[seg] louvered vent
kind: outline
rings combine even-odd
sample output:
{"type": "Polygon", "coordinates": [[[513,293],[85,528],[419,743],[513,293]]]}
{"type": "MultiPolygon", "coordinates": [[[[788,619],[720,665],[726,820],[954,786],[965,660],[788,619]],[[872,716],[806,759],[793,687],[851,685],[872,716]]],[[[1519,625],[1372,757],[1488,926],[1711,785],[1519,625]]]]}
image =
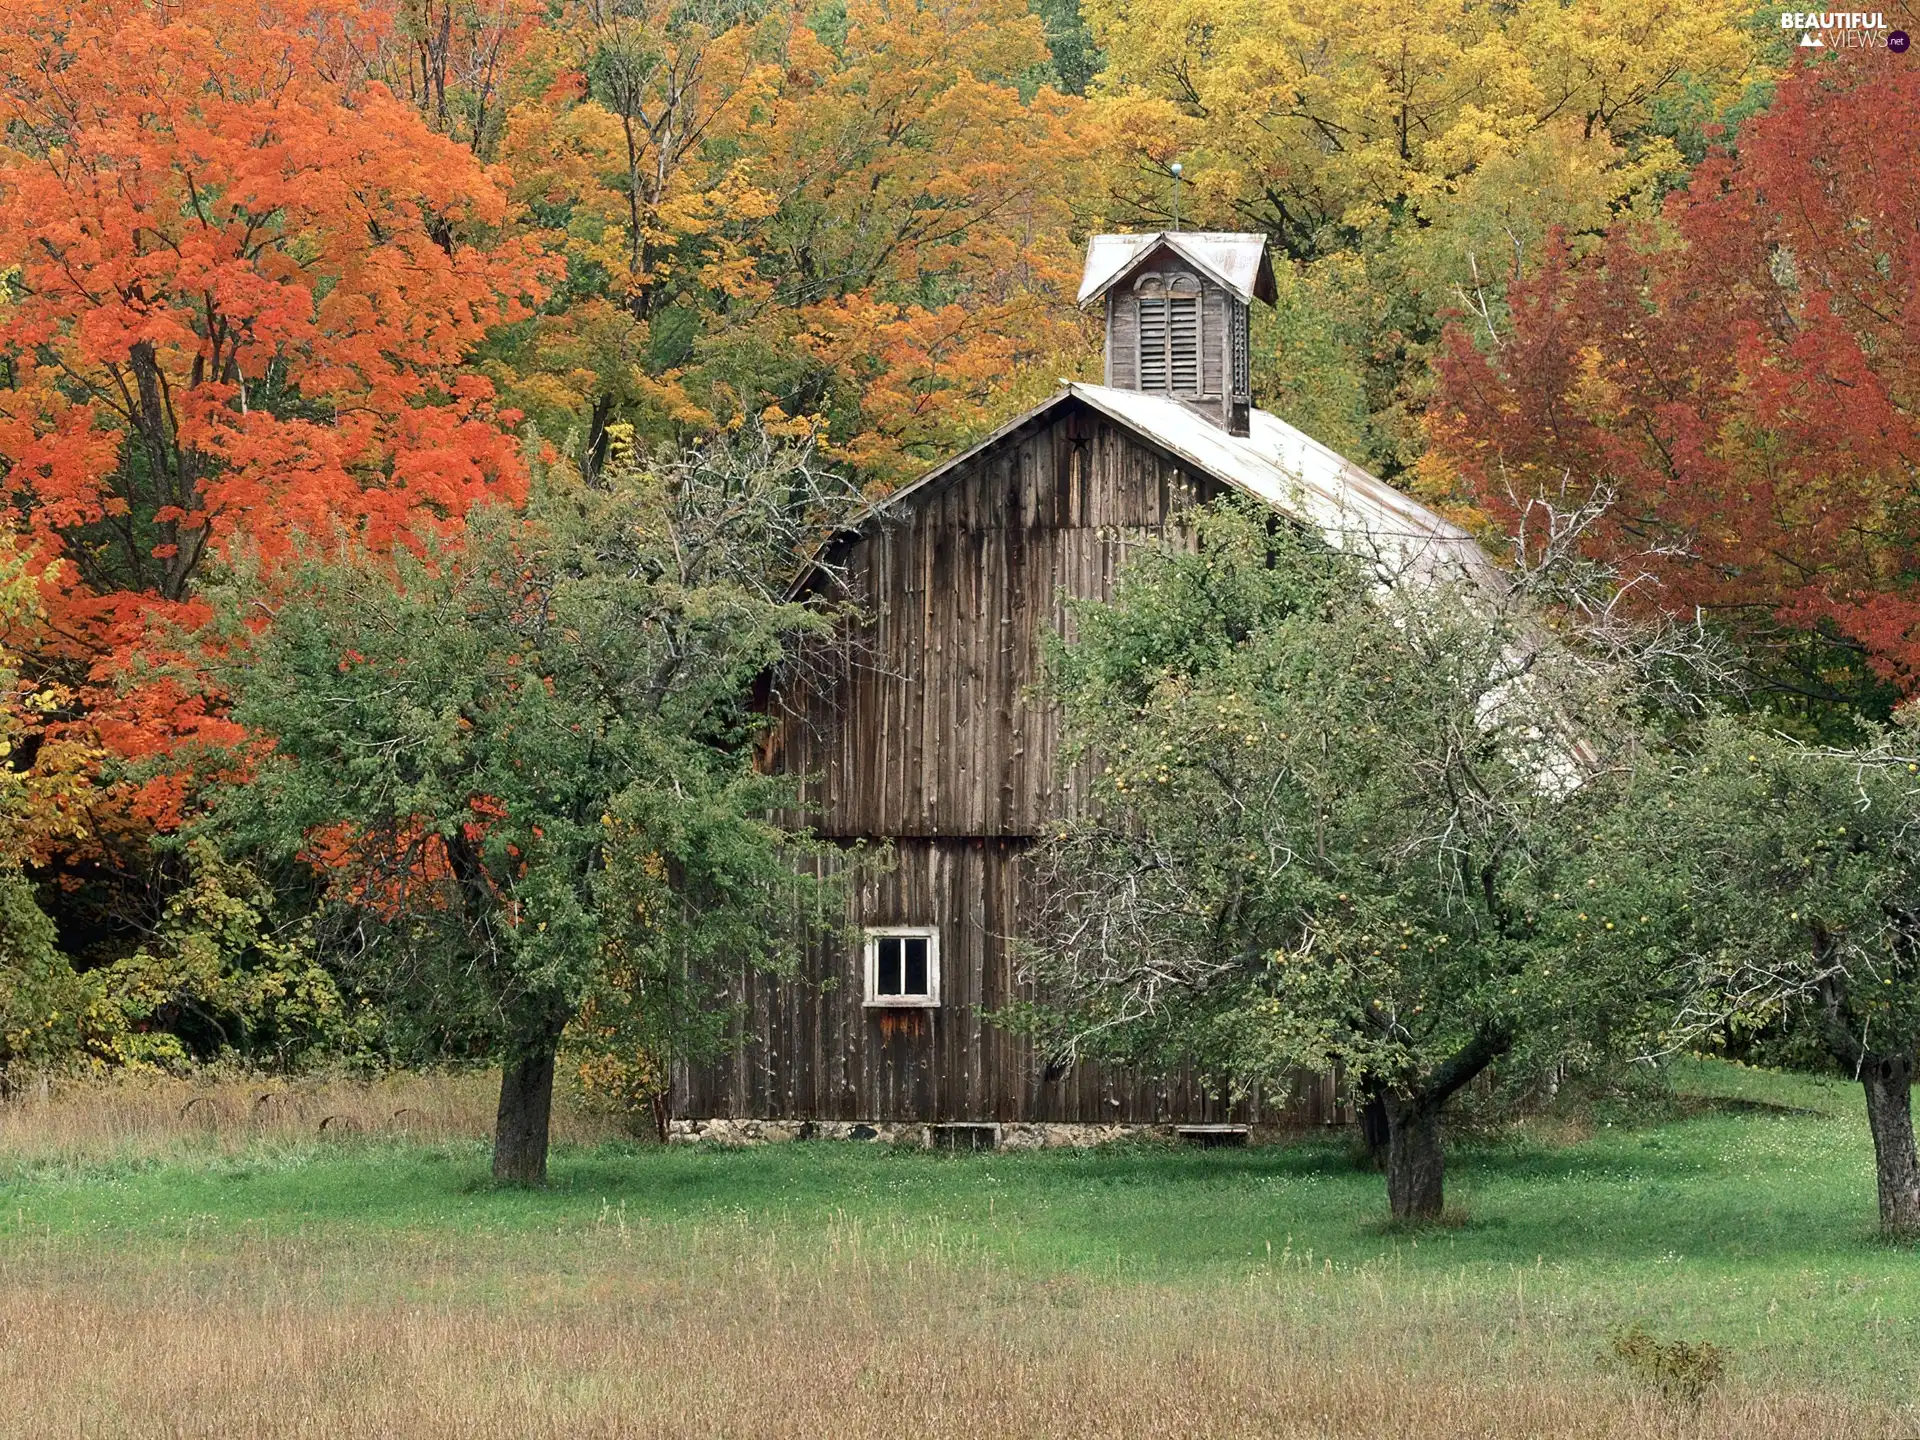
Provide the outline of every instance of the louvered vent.
{"type": "Polygon", "coordinates": [[[1172,391],[1181,394],[1198,394],[1200,389],[1200,296],[1175,294],[1169,298],[1169,353],[1172,391]]]}
{"type": "Polygon", "coordinates": [[[1235,302],[1233,309],[1232,352],[1232,395],[1237,398],[1250,395],[1249,309],[1244,303],[1235,302]]]}
{"type": "Polygon", "coordinates": [[[1140,388],[1145,391],[1165,391],[1168,385],[1167,332],[1167,297],[1160,295],[1143,294],[1139,298],[1139,366],[1140,388]]]}

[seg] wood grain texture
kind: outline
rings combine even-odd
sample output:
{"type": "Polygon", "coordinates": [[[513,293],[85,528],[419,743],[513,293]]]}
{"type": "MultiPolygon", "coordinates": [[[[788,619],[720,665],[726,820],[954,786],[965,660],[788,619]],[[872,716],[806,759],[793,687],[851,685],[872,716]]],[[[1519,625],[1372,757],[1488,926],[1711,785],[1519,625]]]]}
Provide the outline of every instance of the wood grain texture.
{"type": "MultiPolygon", "coordinates": [[[[683,1116],[878,1120],[1199,1123],[1256,1118],[1259,1098],[1236,1105],[1191,1074],[1138,1078],[1083,1064],[1050,1081],[1030,1047],[991,1018],[1021,994],[1017,941],[1033,903],[1020,861],[1035,839],[1077,805],[1088,775],[1061,769],[1059,715],[1037,697],[1045,634],[1070,629],[1069,599],[1107,599],[1126,557],[1145,547],[1188,542],[1184,514],[1224,488],[1075,400],[1008,435],[830,553],[835,585],[860,618],[802,655],[768,692],[776,727],[761,755],[766,768],[804,778],[805,822],[842,845],[893,849],[893,869],[861,878],[849,893],[848,932],[818,938],[795,976],[740,975],[733,988],[739,1048],[720,1064],[677,1068],[673,1108],[683,1116]],[[910,1015],[865,1010],[859,926],[936,925],[942,934],[942,1005],[910,1015]]],[[[1295,1122],[1333,1118],[1333,1088],[1309,1079],[1286,1117],[1295,1122]]]]}
{"type": "Polygon", "coordinates": [[[1059,773],[1057,717],[1030,693],[1042,678],[1042,635],[1069,628],[1068,597],[1105,598],[1126,555],[1184,534],[1180,514],[1222,489],[1135,440],[1125,429],[1076,404],[1025,434],[1013,435],[849,544],[834,559],[862,622],[804,654],[772,696],[780,726],[766,749],[766,764],[805,778],[805,815],[819,833],[831,836],[1032,836],[1071,807],[1083,778],[1059,773]]]}
{"type": "Polygon", "coordinates": [[[1287,1095],[1230,1099],[1223,1086],[1188,1072],[1146,1077],[1084,1062],[1052,1077],[1022,1035],[992,1022],[994,1014],[1033,992],[1020,978],[1020,953],[1012,927],[1032,903],[1021,861],[1024,841],[978,838],[900,839],[886,871],[862,874],[848,891],[849,922],[861,925],[935,925],[941,930],[942,1004],[935,1010],[886,1010],[863,1007],[862,950],[854,934],[820,937],[794,975],[747,974],[737,978],[732,991],[737,1049],[715,1065],[679,1068],[674,1113],[686,1116],[779,1119],[1128,1123],[1318,1123],[1334,1117],[1337,1102],[1331,1087],[1308,1076],[1287,1095]]]}

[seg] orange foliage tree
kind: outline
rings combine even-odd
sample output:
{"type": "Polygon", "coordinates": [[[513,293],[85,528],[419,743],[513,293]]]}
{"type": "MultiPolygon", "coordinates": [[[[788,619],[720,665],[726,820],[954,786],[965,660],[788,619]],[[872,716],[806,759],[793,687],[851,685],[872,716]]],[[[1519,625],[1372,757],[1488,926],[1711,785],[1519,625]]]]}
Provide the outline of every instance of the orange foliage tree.
{"type": "Polygon", "coordinates": [[[1920,73],[1896,55],[1857,53],[1794,71],[1771,109],[1742,127],[1737,144],[1710,158],[1666,207],[1667,233],[1622,226],[1586,261],[1557,250],[1539,275],[1513,287],[1508,331],[1483,349],[1461,328],[1450,333],[1430,422],[1437,465],[1495,520],[1541,489],[1608,490],[1617,496],[1602,542],[1618,549],[1663,550],[1667,600],[1690,614],[1697,606],[1759,640],[1826,633],[1825,659],[1774,678],[1818,692],[1846,673],[1848,652],[1888,683],[1910,691],[1920,679],[1920,241],[1920,73]]]}
{"type": "Polygon", "coordinates": [[[502,148],[521,197],[568,262],[565,301],[501,367],[517,399],[590,470],[604,455],[608,424],[633,423],[643,436],[686,441],[759,417],[824,432],[830,453],[883,483],[911,473],[1095,353],[1072,299],[1080,262],[1071,232],[1087,186],[1076,127],[1081,103],[1052,87],[1044,31],[1021,0],[850,0],[843,12],[672,6],[639,0],[574,0],[533,40],[524,63],[532,95],[513,109],[502,148]]]}
{"type": "MultiPolygon", "coordinates": [[[[534,245],[510,234],[507,183],[378,84],[358,79],[352,51],[375,23],[346,6],[279,6],[272,0],[190,0],[161,7],[125,0],[7,0],[0,30],[0,267],[7,284],[0,310],[0,455],[10,519],[46,599],[46,619],[21,650],[29,674],[66,677],[74,698],[63,719],[122,757],[167,753],[185,737],[234,738],[192,674],[153,667],[155,634],[196,620],[195,583],[238,536],[271,557],[293,530],[349,526],[378,546],[448,526],[482,497],[521,495],[525,468],[492,384],[465,364],[491,328],[526,316],[545,284],[534,245]]],[[[170,823],[183,793],[177,781],[149,781],[128,811],[144,823],[170,823]]]]}

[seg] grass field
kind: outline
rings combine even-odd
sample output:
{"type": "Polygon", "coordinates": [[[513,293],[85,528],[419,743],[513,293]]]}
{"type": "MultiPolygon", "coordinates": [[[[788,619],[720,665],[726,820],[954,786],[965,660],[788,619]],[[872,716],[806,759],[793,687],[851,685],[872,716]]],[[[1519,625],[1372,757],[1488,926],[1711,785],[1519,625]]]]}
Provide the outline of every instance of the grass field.
{"type": "Polygon", "coordinates": [[[502,1192],[485,1184],[484,1078],[286,1095],[123,1088],[12,1103],[0,1118],[0,1433],[49,1436],[1204,1435],[1580,1435],[1920,1437],[1920,1254],[1876,1243],[1868,1143],[1854,1088],[1697,1064],[1680,1074],[1683,1101],[1663,1123],[1544,1122],[1454,1151],[1450,1192],[1465,1222],[1414,1237],[1385,1231],[1380,1177],[1355,1170],[1341,1141],[1237,1152],[1157,1149],[948,1156],[824,1142],[732,1151],[620,1144],[572,1120],[547,1193],[502,1192]],[[1610,1340],[1636,1323],[1663,1340],[1710,1341],[1730,1353],[1725,1378],[1694,1404],[1613,1357],[1610,1340]]]}

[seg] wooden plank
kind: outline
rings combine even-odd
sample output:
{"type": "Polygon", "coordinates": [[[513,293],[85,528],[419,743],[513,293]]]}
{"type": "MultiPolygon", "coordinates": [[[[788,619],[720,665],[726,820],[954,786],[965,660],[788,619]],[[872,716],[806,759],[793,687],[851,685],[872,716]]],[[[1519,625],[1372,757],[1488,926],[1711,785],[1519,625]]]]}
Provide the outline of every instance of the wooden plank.
{"type": "Polygon", "coordinates": [[[1202,367],[1201,388],[1203,395],[1217,400],[1226,394],[1230,359],[1232,302],[1225,291],[1215,286],[1207,286],[1204,296],[1202,331],[1202,367]]]}
{"type": "MultiPolygon", "coordinates": [[[[848,895],[851,922],[937,924],[943,933],[944,1005],[917,1025],[864,1011],[859,944],[837,935],[816,938],[793,978],[743,974],[736,985],[747,1027],[740,1053],[707,1066],[677,1068],[673,1103],[685,1113],[1005,1121],[1248,1123],[1258,1098],[1229,1106],[1193,1075],[1136,1077],[1085,1064],[1049,1082],[1027,1042],[986,1019],[1019,993],[1014,940],[1034,901],[1020,859],[1035,837],[1088,792],[1090,765],[1059,775],[1060,720],[1026,693],[1041,677],[1041,635],[1069,623],[1065,596],[1106,599],[1128,554],[1165,539],[1192,543],[1180,515],[1220,487],[1180,468],[1102,416],[1067,405],[1048,423],[1006,438],[911,504],[905,517],[852,540],[842,559],[848,587],[866,618],[803,654],[767,751],[773,764],[812,778],[806,795],[821,835],[893,840],[898,862],[891,874],[863,876],[848,895]]],[[[1330,1087],[1305,1087],[1305,1108],[1330,1114],[1330,1087]]]]}

